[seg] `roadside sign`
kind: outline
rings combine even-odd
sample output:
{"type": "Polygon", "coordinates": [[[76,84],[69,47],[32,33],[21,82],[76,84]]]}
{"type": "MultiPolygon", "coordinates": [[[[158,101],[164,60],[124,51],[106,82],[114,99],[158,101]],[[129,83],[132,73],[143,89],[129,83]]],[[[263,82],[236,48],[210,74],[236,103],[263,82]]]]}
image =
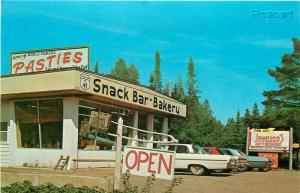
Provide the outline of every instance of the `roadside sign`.
{"type": "Polygon", "coordinates": [[[163,179],[172,180],[174,175],[174,163],[175,163],[174,159],[175,157],[174,152],[168,151],[148,149],[133,147],[125,147],[123,159],[122,170],[124,174],[128,169],[131,174],[141,176],[148,176],[154,173],[156,178],[163,179]]]}
{"type": "Polygon", "coordinates": [[[11,54],[11,74],[15,74],[13,75],[24,73],[37,72],[57,69],[75,67],[87,70],[89,69],[89,46],[81,46],[79,47],[56,48],[50,49],[31,50],[27,51],[13,52],[11,54]]]}
{"type": "Polygon", "coordinates": [[[299,148],[299,143],[294,143],[293,146],[294,150],[295,149],[299,148]]]}
{"type": "Polygon", "coordinates": [[[249,151],[256,152],[287,152],[289,151],[290,143],[289,145],[290,137],[290,132],[288,131],[281,131],[265,130],[263,133],[260,129],[258,133],[256,129],[254,130],[250,131],[248,135],[249,145],[249,151]]]}

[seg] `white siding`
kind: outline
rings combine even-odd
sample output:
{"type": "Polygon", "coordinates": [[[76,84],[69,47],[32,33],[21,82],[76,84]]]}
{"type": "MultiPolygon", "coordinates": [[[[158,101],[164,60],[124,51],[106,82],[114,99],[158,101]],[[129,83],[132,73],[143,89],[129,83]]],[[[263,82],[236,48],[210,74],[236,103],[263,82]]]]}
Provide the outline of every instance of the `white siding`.
{"type": "Polygon", "coordinates": [[[9,106],[9,102],[8,100],[5,100],[1,101],[1,122],[6,122],[8,123],[7,140],[6,142],[0,142],[0,155],[1,159],[0,164],[1,167],[8,167],[10,164],[10,149],[9,145],[10,137],[9,133],[10,133],[9,117],[10,111],[9,106]]]}

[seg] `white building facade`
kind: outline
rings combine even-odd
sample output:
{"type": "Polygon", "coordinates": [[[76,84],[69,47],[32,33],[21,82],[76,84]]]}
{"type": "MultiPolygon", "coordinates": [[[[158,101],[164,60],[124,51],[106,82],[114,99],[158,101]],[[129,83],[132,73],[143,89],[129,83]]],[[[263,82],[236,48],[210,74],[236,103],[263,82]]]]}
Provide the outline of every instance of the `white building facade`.
{"type": "MultiPolygon", "coordinates": [[[[186,106],[179,102],[169,97],[142,86],[110,78],[89,72],[76,69],[67,69],[47,72],[5,76],[1,78],[2,85],[1,94],[1,167],[16,167],[20,166],[33,167],[54,167],[61,155],[70,156],[70,160],[75,159],[106,159],[111,160],[115,158],[115,138],[106,133],[116,133],[117,126],[110,121],[117,122],[118,118],[122,117],[126,125],[150,131],[168,133],[168,118],[172,116],[186,117],[186,106]],[[96,121],[105,122],[105,118],[109,118],[109,124],[103,128],[94,126],[91,120],[94,115],[96,121]]],[[[135,131],[124,129],[123,134],[129,137],[155,140],[155,136],[142,134],[135,131]]],[[[154,149],[158,144],[142,143],[132,140],[124,140],[123,145],[134,146],[142,146],[154,149]]],[[[80,163],[79,167],[113,167],[113,162],[100,162],[98,163],[80,163]]]]}

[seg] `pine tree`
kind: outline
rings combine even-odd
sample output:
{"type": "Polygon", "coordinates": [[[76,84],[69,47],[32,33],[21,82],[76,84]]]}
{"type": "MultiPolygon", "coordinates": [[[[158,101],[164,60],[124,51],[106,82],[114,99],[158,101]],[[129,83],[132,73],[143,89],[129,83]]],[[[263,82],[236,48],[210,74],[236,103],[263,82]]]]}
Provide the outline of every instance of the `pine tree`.
{"type": "Polygon", "coordinates": [[[125,64],[125,62],[121,57],[116,63],[115,67],[112,69],[110,74],[112,77],[124,80],[127,80],[128,76],[127,68],[125,64]]]}
{"type": "Polygon", "coordinates": [[[119,59],[116,63],[115,67],[112,69],[110,75],[115,78],[121,79],[122,80],[126,80],[131,82],[138,83],[139,81],[139,76],[137,68],[133,65],[135,64],[131,64],[129,68],[127,68],[127,67],[124,60],[123,59],[119,59]]]}
{"type": "Polygon", "coordinates": [[[172,94],[171,89],[171,81],[168,81],[165,88],[164,93],[165,95],[170,96],[172,95],[171,92],[172,94]]]}
{"type": "Polygon", "coordinates": [[[154,74],[152,73],[151,72],[149,81],[150,83],[150,88],[155,89],[154,82],[154,74]]]}
{"type": "Polygon", "coordinates": [[[245,111],[243,118],[243,121],[245,126],[251,128],[249,129],[253,128],[252,125],[251,119],[251,115],[249,110],[248,107],[245,111]]]}
{"type": "Polygon", "coordinates": [[[135,83],[139,83],[139,74],[137,69],[134,64],[131,64],[129,68],[127,69],[128,79],[130,81],[135,83]]]}
{"type": "Polygon", "coordinates": [[[158,50],[155,53],[155,68],[153,73],[151,74],[150,79],[150,86],[154,88],[155,91],[162,92],[162,81],[160,67],[160,54],[158,50]]]}
{"type": "Polygon", "coordinates": [[[260,128],[260,114],[258,108],[257,103],[256,104],[255,102],[252,110],[251,123],[253,128],[260,128]]]}
{"type": "Polygon", "coordinates": [[[94,68],[94,72],[98,74],[99,72],[99,65],[97,60],[94,68]]]}
{"type": "Polygon", "coordinates": [[[199,100],[198,92],[199,94],[199,92],[197,88],[196,87],[196,82],[197,84],[196,78],[194,64],[192,58],[193,57],[190,57],[188,65],[188,70],[187,83],[187,87],[188,103],[193,103],[199,100]]]}
{"type": "Polygon", "coordinates": [[[297,38],[292,38],[294,51],[290,54],[284,54],[281,60],[282,65],[268,71],[269,75],[275,79],[278,84],[278,90],[265,91],[263,94],[267,99],[263,103],[268,110],[268,116],[271,121],[272,127],[284,129],[291,127],[293,127],[295,132],[295,136],[300,142],[300,42],[297,38]]]}
{"type": "Polygon", "coordinates": [[[238,110],[235,118],[235,129],[236,129],[235,133],[234,137],[235,135],[235,144],[236,148],[241,149],[245,149],[246,141],[247,128],[246,128],[240,115],[240,113],[238,110]]]}
{"type": "Polygon", "coordinates": [[[174,98],[175,99],[181,102],[184,102],[185,101],[185,97],[184,86],[181,76],[180,75],[177,79],[177,81],[174,86],[173,89],[172,95],[174,98]]]}

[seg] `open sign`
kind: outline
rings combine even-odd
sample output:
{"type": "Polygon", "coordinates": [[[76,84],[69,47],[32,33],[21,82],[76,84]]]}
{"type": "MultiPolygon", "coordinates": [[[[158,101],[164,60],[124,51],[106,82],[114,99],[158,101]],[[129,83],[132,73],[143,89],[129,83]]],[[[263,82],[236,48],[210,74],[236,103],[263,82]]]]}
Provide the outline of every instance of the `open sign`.
{"type": "Polygon", "coordinates": [[[174,175],[174,152],[157,150],[152,150],[133,147],[125,147],[123,159],[122,170],[123,174],[124,173],[128,170],[129,170],[131,174],[141,176],[148,176],[152,174],[155,174],[156,178],[172,180],[174,175]]]}

